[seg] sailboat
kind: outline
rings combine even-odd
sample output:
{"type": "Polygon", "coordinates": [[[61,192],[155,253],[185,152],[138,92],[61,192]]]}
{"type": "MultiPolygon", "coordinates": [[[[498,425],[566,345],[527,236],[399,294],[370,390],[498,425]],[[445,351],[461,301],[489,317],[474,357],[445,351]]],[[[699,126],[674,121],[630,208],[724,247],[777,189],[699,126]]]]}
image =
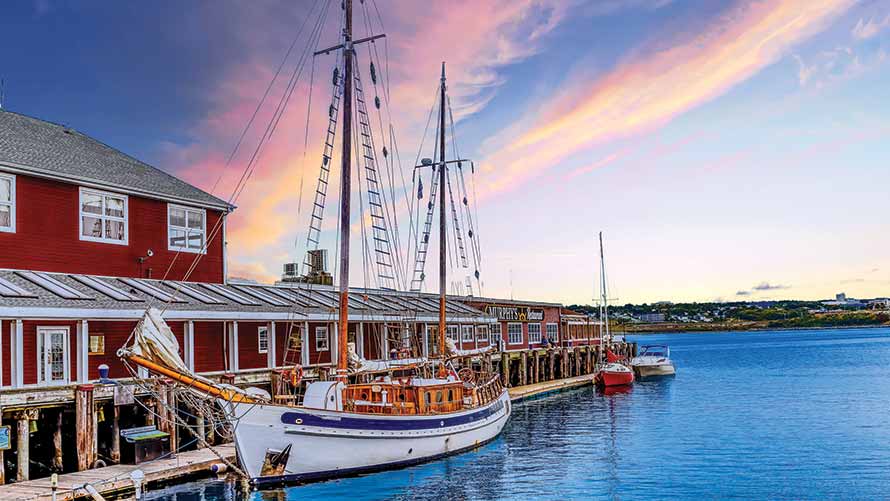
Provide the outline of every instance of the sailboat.
{"type": "Polygon", "coordinates": [[[603,324],[600,330],[600,346],[606,350],[606,362],[597,373],[594,380],[596,385],[602,388],[631,385],[634,381],[634,373],[632,369],[622,362],[622,357],[615,355],[609,348],[612,343],[608,313],[608,298],[605,271],[602,231],[599,235],[600,257],[600,275],[601,279],[600,288],[601,295],[600,314],[603,324]]]}
{"type": "MultiPolygon", "coordinates": [[[[439,198],[440,221],[438,357],[384,370],[351,383],[348,368],[349,353],[348,340],[350,249],[350,201],[351,157],[354,45],[370,39],[352,40],[352,0],[343,0],[344,19],[341,44],[326,51],[341,50],[343,58],[343,127],[339,238],[340,245],[338,343],[336,375],[334,380],[307,382],[302,405],[273,403],[262,391],[248,391],[214,383],[189,372],[169,347],[177,342],[156,312],[149,312],[133,337],[133,344],[117,352],[125,360],[186,385],[217,400],[231,420],[239,462],[254,485],[311,481],[410,465],[473,449],[497,437],[509,419],[512,405],[498,375],[465,368],[456,371],[446,356],[446,235],[445,196],[439,198]]],[[[424,161],[438,176],[439,187],[445,187],[447,166],[445,142],[446,78],[443,62],[440,86],[439,162],[424,161]]]]}

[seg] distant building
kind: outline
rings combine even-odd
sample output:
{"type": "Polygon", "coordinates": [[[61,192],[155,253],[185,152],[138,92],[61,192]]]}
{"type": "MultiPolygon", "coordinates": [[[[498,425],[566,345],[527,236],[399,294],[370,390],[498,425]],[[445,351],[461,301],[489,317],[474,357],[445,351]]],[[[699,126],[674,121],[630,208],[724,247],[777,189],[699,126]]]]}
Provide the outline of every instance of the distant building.
{"type": "Polygon", "coordinates": [[[821,303],[826,306],[851,307],[861,307],[865,305],[862,301],[852,298],[848,298],[845,293],[839,293],[835,295],[835,300],[830,300],[822,301],[821,303]]]}
{"type": "Polygon", "coordinates": [[[840,293],[836,294],[836,301],[841,302],[846,302],[847,300],[846,294],[844,293],[840,293]]]}
{"type": "Polygon", "coordinates": [[[639,315],[639,321],[647,323],[657,323],[665,321],[665,313],[656,313],[644,313],[639,315]]]}

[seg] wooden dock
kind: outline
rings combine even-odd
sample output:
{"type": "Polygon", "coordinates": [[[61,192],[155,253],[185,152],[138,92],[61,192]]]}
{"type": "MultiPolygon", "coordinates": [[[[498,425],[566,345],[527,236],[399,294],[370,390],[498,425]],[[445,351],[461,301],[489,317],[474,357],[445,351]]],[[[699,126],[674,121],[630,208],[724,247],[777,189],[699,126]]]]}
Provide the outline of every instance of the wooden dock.
{"type": "MultiPolygon", "coordinates": [[[[145,476],[144,485],[150,486],[190,475],[209,474],[211,465],[222,462],[209,448],[179,453],[174,457],[154,461],[140,465],[118,465],[59,475],[57,497],[59,501],[89,498],[88,493],[82,488],[86,484],[92,484],[101,495],[126,493],[134,488],[129,474],[136,469],[142,470],[145,476]]],[[[52,495],[50,478],[43,478],[36,480],[32,480],[0,486],[0,500],[50,500],[52,495]]],[[[214,447],[227,460],[234,461],[236,454],[234,445],[228,444],[214,447]]]]}
{"type": "Polygon", "coordinates": [[[571,389],[592,384],[596,374],[586,374],[584,375],[563,379],[547,381],[521,386],[512,387],[508,389],[512,401],[516,402],[549,393],[571,389]]]}

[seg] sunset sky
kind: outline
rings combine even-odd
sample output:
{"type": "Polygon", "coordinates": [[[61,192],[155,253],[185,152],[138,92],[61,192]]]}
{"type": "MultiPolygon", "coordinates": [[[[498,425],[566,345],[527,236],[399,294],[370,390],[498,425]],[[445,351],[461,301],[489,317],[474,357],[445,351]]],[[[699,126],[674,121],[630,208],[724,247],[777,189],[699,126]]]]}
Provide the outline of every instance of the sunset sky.
{"type": "MultiPolygon", "coordinates": [[[[389,57],[390,107],[407,182],[438,82],[441,61],[446,61],[462,156],[475,159],[484,295],[586,304],[594,294],[598,265],[597,231],[604,231],[611,297],[618,302],[695,301],[791,298],[822,299],[843,291],[853,298],[890,295],[890,0],[702,0],[376,0],[385,28],[389,57]]],[[[233,163],[223,166],[304,20],[312,25],[324,1],[172,1],[150,2],[19,0],[3,4],[0,61],[7,109],[66,124],[228,199],[308,40],[302,35],[233,163]]],[[[325,124],[333,56],[316,59],[309,149],[305,152],[309,65],[243,193],[228,226],[230,275],[273,282],[287,260],[301,260],[325,124]]],[[[373,0],[356,1],[356,36],[365,36],[364,8],[379,27],[373,0]]],[[[338,0],[332,5],[320,45],[337,44],[338,0]]],[[[367,47],[358,49],[360,64],[367,65],[367,47]]],[[[362,271],[354,271],[354,284],[362,285],[362,271]]],[[[325,224],[336,225],[333,207],[325,224]]]]}

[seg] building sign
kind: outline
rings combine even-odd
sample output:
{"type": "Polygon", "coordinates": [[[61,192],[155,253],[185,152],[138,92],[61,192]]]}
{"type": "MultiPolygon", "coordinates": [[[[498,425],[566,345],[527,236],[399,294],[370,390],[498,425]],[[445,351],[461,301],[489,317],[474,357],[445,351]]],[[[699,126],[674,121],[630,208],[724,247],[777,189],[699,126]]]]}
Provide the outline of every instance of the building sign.
{"type": "Polygon", "coordinates": [[[486,305],[485,312],[501,321],[530,322],[541,322],[544,318],[544,310],[540,308],[533,308],[511,305],[486,305]]]}
{"type": "Polygon", "coordinates": [[[0,450],[7,450],[11,448],[10,426],[0,426],[0,450]]]}

